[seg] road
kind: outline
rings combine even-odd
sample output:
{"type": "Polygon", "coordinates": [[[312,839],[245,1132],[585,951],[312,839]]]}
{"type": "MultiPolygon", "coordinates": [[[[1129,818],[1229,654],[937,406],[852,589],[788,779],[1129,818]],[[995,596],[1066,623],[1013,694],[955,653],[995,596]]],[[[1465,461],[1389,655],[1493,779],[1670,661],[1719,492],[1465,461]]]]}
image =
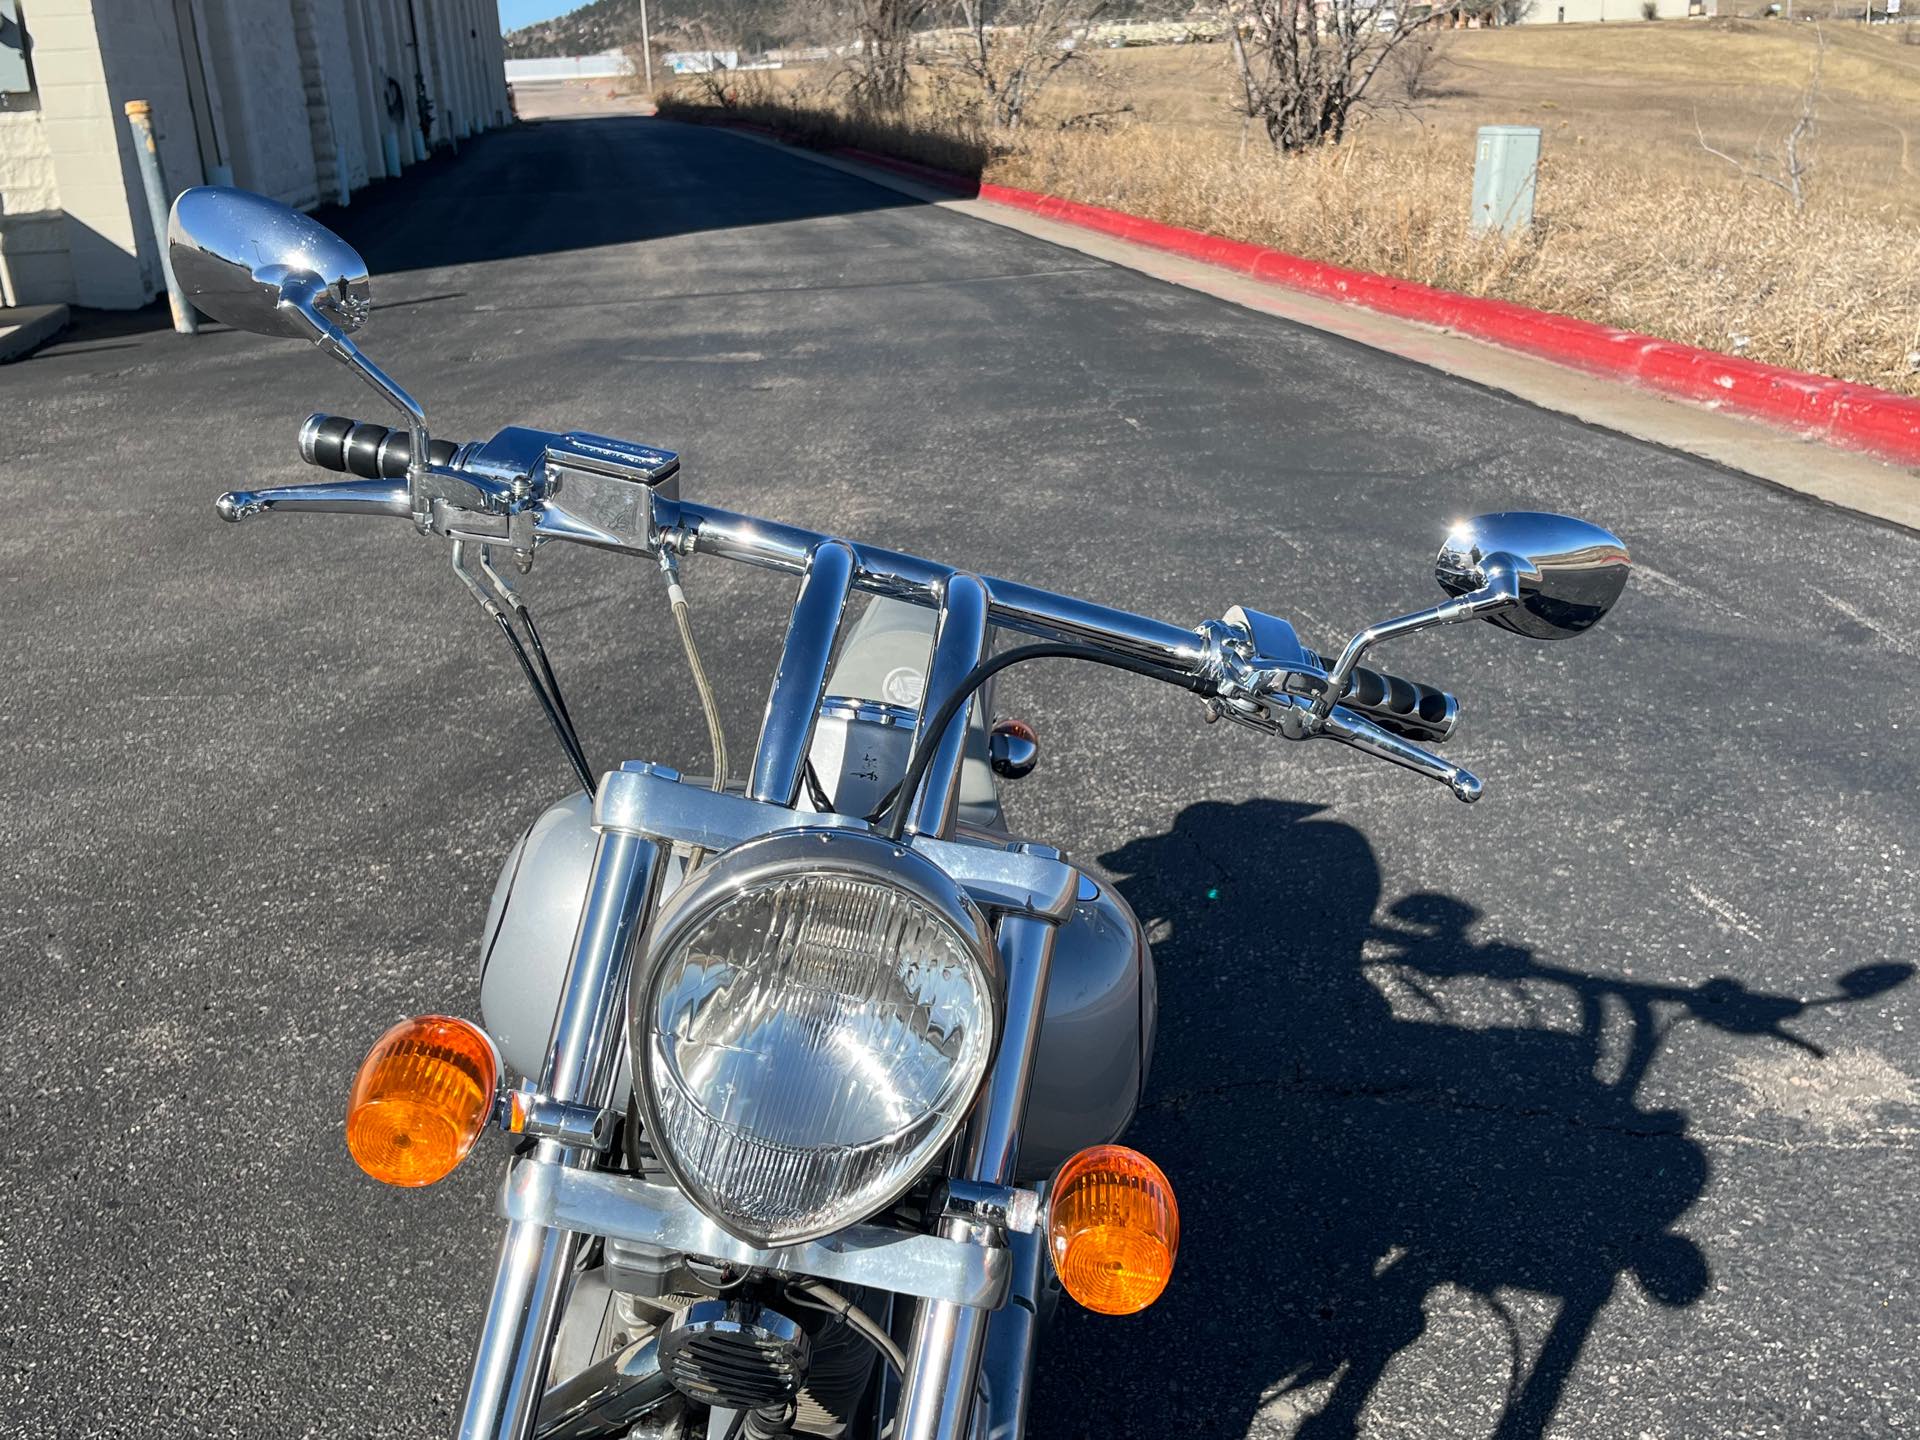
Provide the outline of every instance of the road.
{"type": "MultiPolygon", "coordinates": [[[[1916,933],[1920,540],[1350,344],[945,212],[738,137],[618,116],[529,125],[482,139],[331,216],[377,272],[369,347],[455,437],[514,422],[624,434],[681,450],[689,494],[1183,621],[1242,603],[1291,616],[1318,645],[1430,598],[1429,560],[1450,517],[1493,508],[1570,509],[1625,535],[1639,569],[1614,618],[1588,639],[1546,647],[1480,626],[1401,643],[1380,659],[1465,697],[1458,756],[1488,779],[1478,807],[1359,756],[1204,725],[1190,697],[1059,663],[1016,672],[1000,700],[1042,733],[1042,767],[1010,797],[1013,819],[1120,886],[1155,934],[1163,1014],[1150,1098],[1132,1134],[1180,1188],[1184,1246],[1170,1298],[1128,1321],[1063,1314],[1043,1353],[1036,1436],[1891,1437],[1920,1430],[1915,1372],[1920,985],[1904,980],[1916,933]]],[[[189,341],[140,321],[90,324],[0,379],[6,506],[4,1011],[0,1024],[7,1216],[0,1254],[0,1435],[328,1437],[444,1434],[456,1411],[495,1240],[487,1162],[423,1194],[382,1189],[353,1169],[339,1133],[348,1077],[370,1039],[401,1014],[476,1010],[476,936],[504,847],[568,782],[533,703],[435,545],[399,526],[311,516],[224,527],[210,505],[220,490],[300,479],[292,436],[306,411],[373,412],[348,375],[302,346],[212,328],[189,341]]],[[[545,559],[528,584],[592,755],[698,766],[704,737],[656,577],[637,564],[572,553],[545,559]]],[[[789,584],[704,562],[687,577],[737,749],[745,750],[777,648],[789,584]]]]}

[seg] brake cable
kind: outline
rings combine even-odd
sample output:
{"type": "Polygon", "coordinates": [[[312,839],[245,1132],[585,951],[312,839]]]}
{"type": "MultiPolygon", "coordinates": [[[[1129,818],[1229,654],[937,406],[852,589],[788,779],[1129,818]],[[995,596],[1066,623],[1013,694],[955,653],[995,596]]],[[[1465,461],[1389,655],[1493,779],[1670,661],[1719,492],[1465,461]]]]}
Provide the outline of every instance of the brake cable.
{"type": "Polygon", "coordinates": [[[696,645],[691,623],[689,603],[680,582],[678,562],[670,545],[662,543],[659,554],[659,564],[667,583],[669,599],[691,675],[701,703],[713,756],[712,791],[725,791],[728,774],[728,754],[718,703],[696,645]]]}

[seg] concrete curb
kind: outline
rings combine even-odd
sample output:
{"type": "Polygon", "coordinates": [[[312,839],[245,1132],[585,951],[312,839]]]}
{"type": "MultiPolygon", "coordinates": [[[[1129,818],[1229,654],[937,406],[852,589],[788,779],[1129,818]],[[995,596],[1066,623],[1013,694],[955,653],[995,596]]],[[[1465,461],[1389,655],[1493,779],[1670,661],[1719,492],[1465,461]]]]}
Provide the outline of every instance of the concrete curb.
{"type": "MultiPolygon", "coordinates": [[[[834,147],[830,153],[955,193],[1007,206],[1246,275],[1250,278],[1455,332],[1599,376],[1619,380],[1789,430],[1797,435],[1909,465],[1920,464],[1920,400],[1822,375],[1776,367],[1508,302],[1450,292],[1408,280],[1345,268],[1115,210],[963,176],[854,147],[834,147]]],[[[791,138],[761,124],[716,122],[790,143],[791,138]]]]}
{"type": "Polygon", "coordinates": [[[26,358],[66,328],[70,318],[69,307],[63,304],[0,309],[0,364],[26,358]]]}
{"type": "Polygon", "coordinates": [[[1628,380],[1648,388],[1774,424],[1802,435],[1908,464],[1920,463],[1920,400],[1822,375],[1772,366],[1508,302],[1459,294],[1398,278],[1356,271],[1082,202],[964,177],[846,146],[835,153],[918,180],[1217,266],[1261,280],[1451,330],[1605,377],[1628,380]]]}

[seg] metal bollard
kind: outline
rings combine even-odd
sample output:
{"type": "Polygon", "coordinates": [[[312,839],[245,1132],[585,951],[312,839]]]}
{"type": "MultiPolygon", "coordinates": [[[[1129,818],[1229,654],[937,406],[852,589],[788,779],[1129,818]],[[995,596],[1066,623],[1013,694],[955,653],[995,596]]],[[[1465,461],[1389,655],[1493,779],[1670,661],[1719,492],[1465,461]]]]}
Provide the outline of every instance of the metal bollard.
{"type": "Polygon", "coordinates": [[[130,124],[148,203],[151,222],[172,314],[174,330],[183,334],[197,334],[197,315],[175,278],[168,255],[167,226],[170,198],[163,175],[149,103],[143,100],[126,101],[124,112],[130,124]]]}
{"type": "Polygon", "coordinates": [[[1541,147],[1541,129],[1528,126],[1498,125],[1481,127],[1478,133],[1470,226],[1475,235],[1495,230],[1514,235],[1529,229],[1533,222],[1535,187],[1541,147]]]}

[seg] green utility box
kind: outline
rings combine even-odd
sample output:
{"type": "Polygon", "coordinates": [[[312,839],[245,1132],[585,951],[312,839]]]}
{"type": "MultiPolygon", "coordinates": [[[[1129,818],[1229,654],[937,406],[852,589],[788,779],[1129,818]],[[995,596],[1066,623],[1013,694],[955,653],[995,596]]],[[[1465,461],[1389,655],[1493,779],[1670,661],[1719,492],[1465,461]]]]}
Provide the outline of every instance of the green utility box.
{"type": "Polygon", "coordinates": [[[1532,226],[1535,189],[1541,146],[1541,129],[1530,126],[1496,125],[1481,127],[1478,132],[1470,228],[1476,233],[1497,230],[1512,234],[1532,226]]]}

